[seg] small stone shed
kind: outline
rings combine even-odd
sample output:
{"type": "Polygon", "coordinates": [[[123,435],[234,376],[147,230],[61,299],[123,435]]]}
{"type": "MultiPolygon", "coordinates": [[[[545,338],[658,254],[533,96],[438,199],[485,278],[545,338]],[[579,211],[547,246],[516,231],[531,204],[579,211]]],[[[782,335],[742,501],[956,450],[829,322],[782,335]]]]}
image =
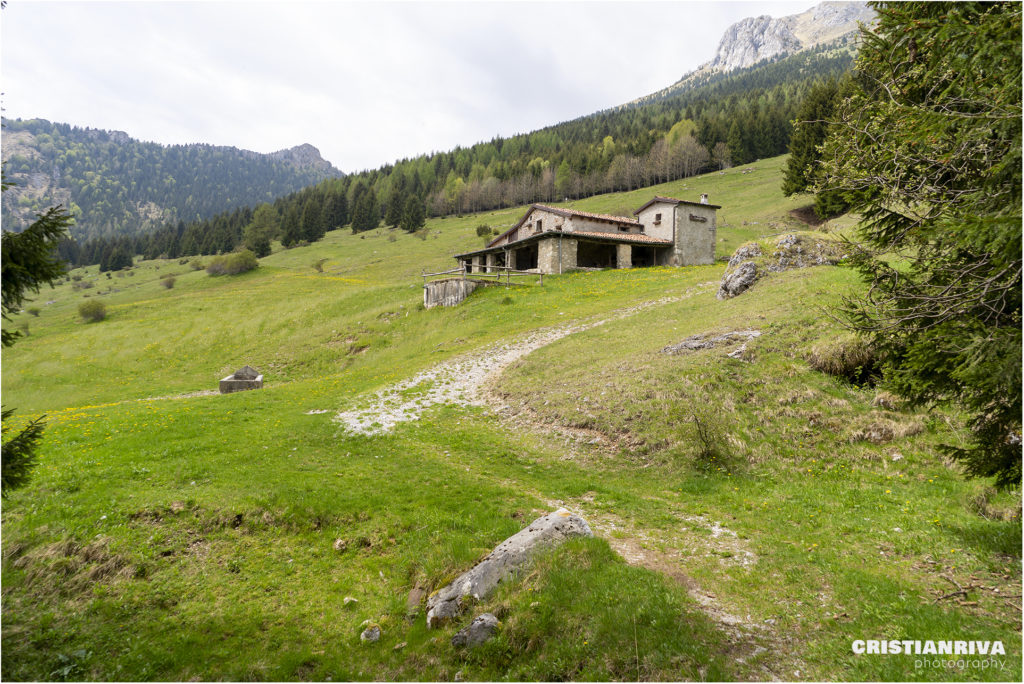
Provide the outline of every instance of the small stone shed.
{"type": "Polygon", "coordinates": [[[634,212],[635,218],[593,213],[535,203],[514,226],[491,241],[483,249],[455,255],[465,273],[485,273],[501,267],[547,274],[558,274],[574,268],[627,268],[660,265],[682,266],[713,263],[716,234],[716,210],[722,207],[706,203],[706,194],[700,203],[656,196],[634,212]]]}

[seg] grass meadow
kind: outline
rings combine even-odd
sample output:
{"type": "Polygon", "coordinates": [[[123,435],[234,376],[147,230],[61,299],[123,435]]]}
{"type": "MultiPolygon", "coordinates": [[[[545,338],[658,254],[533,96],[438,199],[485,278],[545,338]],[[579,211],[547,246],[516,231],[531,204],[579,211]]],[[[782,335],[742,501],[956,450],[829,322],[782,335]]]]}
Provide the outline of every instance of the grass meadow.
{"type": "MultiPolygon", "coordinates": [[[[950,409],[909,409],[881,390],[816,371],[810,361],[845,335],[827,312],[859,285],[856,274],[843,267],[817,267],[771,275],[735,300],[714,299],[724,265],[567,274],[515,289],[483,288],[457,308],[423,310],[421,272],[453,268],[452,254],[480,245],[475,226],[509,227],[524,208],[429,221],[426,239],[385,228],[358,235],[338,230],[312,246],[276,251],[246,275],[214,278],[177,260],[148,261],[108,278],[91,266],[34,299],[40,315],[19,314],[12,323],[28,331],[3,357],[2,397],[19,422],[46,415],[47,430],[32,482],[3,501],[2,672],[4,680],[800,680],[1021,680],[1021,533],[1019,493],[997,493],[983,481],[966,481],[936,447],[965,439],[962,418],[950,409]],[[347,434],[331,417],[375,392],[436,363],[543,327],[584,320],[608,322],[560,339],[514,363],[490,386],[491,406],[440,406],[384,436],[347,434]],[[597,534],[550,551],[451,626],[429,631],[409,592],[438,589],[527,523],[561,504],[585,516],[597,534]],[[857,639],[1003,641],[1002,665],[938,668],[914,656],[855,655],[850,646],[857,639]],[[497,638],[472,651],[454,650],[448,641],[472,616],[488,610],[503,621],[497,638]],[[692,335],[757,329],[742,354],[733,346],[668,354],[661,350],[692,335]],[[221,378],[247,362],[265,374],[265,389],[222,396],[209,393],[221,378]],[[84,323],[77,305],[96,297],[108,305],[105,321],[84,323]],[[367,619],[382,626],[379,643],[359,642],[367,619]]],[[[781,197],[779,158],[683,181],[572,203],[586,211],[615,212],[638,207],[655,193],[694,200],[704,191],[720,206],[718,257],[727,257],[741,243],[807,228],[788,215],[807,199],[781,197]]],[[[846,217],[825,228],[846,231],[854,222],[846,217]]]]}

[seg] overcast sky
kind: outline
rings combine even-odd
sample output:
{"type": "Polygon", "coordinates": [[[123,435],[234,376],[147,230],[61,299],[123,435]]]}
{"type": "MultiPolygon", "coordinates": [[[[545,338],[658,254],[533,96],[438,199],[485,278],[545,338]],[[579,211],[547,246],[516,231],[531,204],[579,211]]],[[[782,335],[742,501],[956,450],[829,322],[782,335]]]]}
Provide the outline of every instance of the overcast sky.
{"type": "Polygon", "coordinates": [[[82,126],[124,131],[134,138],[167,144],[206,143],[269,152],[303,143],[315,145],[326,159],[348,173],[409,157],[529,131],[632,100],[666,86],[711,58],[726,27],[745,17],[766,14],[778,17],[805,11],[817,2],[253,2],[57,2],[10,0],[0,16],[0,40],[4,117],[41,118],[82,126]]]}

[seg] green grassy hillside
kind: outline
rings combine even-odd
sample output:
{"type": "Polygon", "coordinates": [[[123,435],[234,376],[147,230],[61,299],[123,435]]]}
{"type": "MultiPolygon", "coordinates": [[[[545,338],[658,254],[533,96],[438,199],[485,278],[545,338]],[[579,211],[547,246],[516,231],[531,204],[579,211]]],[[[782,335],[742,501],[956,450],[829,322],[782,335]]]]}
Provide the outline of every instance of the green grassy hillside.
{"type": "MultiPolygon", "coordinates": [[[[1020,499],[962,479],[936,452],[937,443],[959,440],[963,428],[953,412],[907,412],[882,393],[815,371],[807,361],[843,335],[824,313],[858,282],[847,268],[821,267],[772,275],[739,298],[721,302],[713,296],[725,265],[566,274],[512,290],[485,288],[457,308],[423,311],[420,272],[453,267],[452,254],[480,244],[475,226],[508,227],[523,213],[517,210],[428,222],[427,239],[381,230],[359,235],[330,233],[324,243],[275,253],[248,275],[214,278],[176,262],[145,262],[123,277],[102,278],[93,268],[37,298],[40,316],[20,315],[30,334],[4,353],[3,400],[23,421],[45,413],[49,424],[33,482],[3,501],[3,679],[233,680],[462,679],[558,680],[661,679],[1020,680],[1020,499]],[[487,405],[438,405],[385,435],[353,435],[333,419],[339,411],[372,405],[374,393],[427,369],[570,323],[579,329],[519,359],[486,384],[487,405]],[[406,599],[413,588],[437,589],[531,520],[561,504],[585,516],[598,536],[550,552],[453,626],[428,632],[422,610],[410,615],[406,599]],[[908,656],[853,655],[854,639],[1002,640],[1003,667],[941,668],[908,656]],[[489,610],[503,621],[499,637],[473,652],[454,651],[448,640],[472,615],[489,610]],[[694,334],[760,331],[736,357],[737,345],[667,354],[661,350],[694,334]],[[246,362],[266,373],[263,391],[209,395],[219,379],[246,362]],[[83,324],[76,311],[85,294],[108,303],[107,321],[83,324]],[[381,642],[363,645],[358,636],[366,619],[381,624],[381,642]],[[170,271],[177,275],[171,290],[159,282],[170,271]]],[[[634,192],[596,197],[574,206],[601,212],[637,207],[656,193],[692,200],[705,191],[720,205],[719,257],[746,241],[805,228],[787,215],[800,201],[780,197],[778,159],[634,192]]]]}

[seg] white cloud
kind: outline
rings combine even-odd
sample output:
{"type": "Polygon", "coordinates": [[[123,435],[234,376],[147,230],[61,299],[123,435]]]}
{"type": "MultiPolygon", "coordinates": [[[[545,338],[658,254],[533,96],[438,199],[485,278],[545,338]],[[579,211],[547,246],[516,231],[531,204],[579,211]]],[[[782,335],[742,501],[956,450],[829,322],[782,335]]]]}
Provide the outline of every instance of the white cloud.
{"type": "Polygon", "coordinates": [[[2,14],[2,66],[5,116],[26,118],[39,117],[81,126],[123,130],[134,137],[168,144],[202,142],[267,152],[308,142],[344,171],[372,168],[402,158],[535,129],[618,104],[666,86],[711,57],[723,32],[733,21],[758,14],[786,15],[806,10],[813,2],[404,2],[22,2],[12,0],[2,14]]]}

